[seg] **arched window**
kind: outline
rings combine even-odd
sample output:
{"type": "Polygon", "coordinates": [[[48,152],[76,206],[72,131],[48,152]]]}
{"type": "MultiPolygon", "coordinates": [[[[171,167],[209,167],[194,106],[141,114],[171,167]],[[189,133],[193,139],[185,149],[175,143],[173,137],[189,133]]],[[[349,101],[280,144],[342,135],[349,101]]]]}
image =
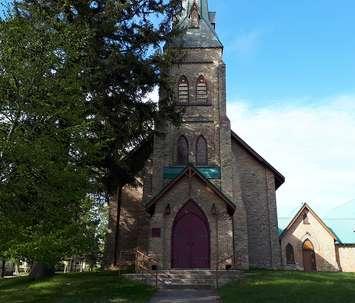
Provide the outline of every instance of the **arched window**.
{"type": "Polygon", "coordinates": [[[188,163],[189,153],[189,149],[188,142],[185,136],[183,136],[183,135],[179,137],[177,144],[177,161],[176,161],[178,165],[187,165],[188,163]]]}
{"type": "Polygon", "coordinates": [[[189,84],[187,79],[185,76],[181,76],[178,83],[178,103],[185,104],[187,104],[189,100],[189,84]]]}
{"type": "Polygon", "coordinates": [[[207,165],[208,163],[208,157],[207,142],[205,138],[202,135],[198,137],[196,143],[196,165],[198,166],[207,165]]]}
{"type": "Polygon", "coordinates": [[[286,263],[289,265],[295,264],[294,252],[294,248],[293,247],[289,242],[286,247],[286,263]]]}
{"type": "Polygon", "coordinates": [[[207,103],[208,99],[208,90],[206,81],[204,77],[204,76],[200,75],[197,81],[196,88],[196,102],[199,103],[207,103]]]}

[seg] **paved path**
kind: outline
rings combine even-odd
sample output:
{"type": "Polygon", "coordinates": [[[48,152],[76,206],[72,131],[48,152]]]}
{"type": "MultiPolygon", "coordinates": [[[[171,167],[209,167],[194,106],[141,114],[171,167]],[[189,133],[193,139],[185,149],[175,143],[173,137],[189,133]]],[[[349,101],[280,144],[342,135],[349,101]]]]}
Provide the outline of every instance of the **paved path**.
{"type": "Polygon", "coordinates": [[[162,289],[157,292],[149,302],[150,303],[216,303],[222,302],[220,298],[215,290],[195,289],[162,289]]]}

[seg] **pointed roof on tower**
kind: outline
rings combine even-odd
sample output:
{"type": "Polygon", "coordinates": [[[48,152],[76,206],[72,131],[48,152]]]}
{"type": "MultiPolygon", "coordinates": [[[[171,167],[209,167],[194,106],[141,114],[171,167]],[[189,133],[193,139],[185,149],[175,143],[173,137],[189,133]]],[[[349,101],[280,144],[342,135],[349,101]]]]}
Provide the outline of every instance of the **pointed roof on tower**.
{"type": "Polygon", "coordinates": [[[208,4],[208,0],[200,0],[200,9],[202,18],[207,19],[205,20],[209,20],[209,15],[208,4]]]}
{"type": "Polygon", "coordinates": [[[208,0],[183,0],[182,4],[183,8],[182,12],[178,18],[178,25],[182,30],[182,34],[174,40],[171,44],[172,47],[190,48],[223,48],[223,46],[219,39],[215,29],[215,13],[208,11],[208,0]]]}

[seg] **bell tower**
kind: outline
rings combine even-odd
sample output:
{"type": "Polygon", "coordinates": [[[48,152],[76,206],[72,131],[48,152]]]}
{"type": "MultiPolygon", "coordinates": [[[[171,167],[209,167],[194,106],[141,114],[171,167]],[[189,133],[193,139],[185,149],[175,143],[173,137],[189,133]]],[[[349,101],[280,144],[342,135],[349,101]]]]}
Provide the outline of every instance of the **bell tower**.
{"type": "Polygon", "coordinates": [[[183,10],[178,19],[178,24],[182,29],[182,34],[168,47],[177,48],[183,53],[183,59],[176,62],[169,73],[175,86],[175,101],[177,105],[183,112],[183,124],[178,128],[166,125],[165,136],[155,138],[151,185],[151,191],[148,195],[148,199],[158,193],[164,185],[178,175],[186,165],[190,164],[196,166],[198,170],[226,195],[231,198],[233,197],[232,182],[233,175],[232,168],[231,137],[230,124],[226,114],[225,66],[222,58],[223,52],[223,46],[219,39],[215,30],[215,13],[208,11],[208,0],[184,0],[183,5],[183,10]]]}
{"type": "MultiPolygon", "coordinates": [[[[243,256],[240,267],[248,268],[247,227],[245,210],[242,200],[239,176],[232,150],[232,136],[230,122],[226,113],[226,67],[223,61],[223,46],[215,30],[215,12],[208,12],[208,0],[184,0],[183,9],[176,23],[181,29],[181,34],[167,46],[178,51],[180,55],[169,69],[169,75],[174,87],[175,104],[182,112],[182,124],[178,127],[168,124],[159,129],[164,135],[155,137],[153,153],[144,177],[143,204],[150,214],[150,229],[161,232],[150,236],[148,252],[162,261],[162,268],[169,268],[180,262],[175,259],[177,255],[181,258],[191,253],[179,253],[177,248],[192,243],[197,239],[188,239],[182,234],[174,238],[176,229],[180,228],[176,218],[182,209],[191,212],[190,208],[186,207],[187,203],[198,206],[207,219],[210,241],[204,242],[209,247],[210,253],[204,252],[210,257],[202,264],[209,264],[213,269],[219,260],[232,255],[234,259],[243,256]],[[174,239],[181,239],[184,245],[175,245],[174,239]]],[[[189,263],[193,261],[184,259],[181,264],[189,263]]],[[[184,226],[189,229],[189,224],[182,220],[184,226]]],[[[200,253],[190,248],[197,257],[200,253]]],[[[193,236],[193,233],[187,233],[186,237],[193,236]]],[[[235,262],[230,258],[230,264],[235,262]]],[[[200,223],[195,226],[204,226],[200,223]]]]}

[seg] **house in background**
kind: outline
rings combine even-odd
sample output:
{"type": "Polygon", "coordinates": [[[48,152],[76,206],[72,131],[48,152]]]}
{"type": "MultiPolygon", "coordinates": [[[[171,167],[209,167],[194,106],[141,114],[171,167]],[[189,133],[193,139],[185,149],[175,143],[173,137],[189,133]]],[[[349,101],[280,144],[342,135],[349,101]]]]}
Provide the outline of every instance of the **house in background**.
{"type": "Polygon", "coordinates": [[[8,260],[0,259],[0,268],[1,278],[5,277],[6,276],[16,276],[25,275],[29,273],[30,269],[30,265],[28,262],[24,261],[20,261],[16,262],[13,260],[8,260]]]}
{"type": "Polygon", "coordinates": [[[316,212],[311,209],[309,205],[305,203],[283,231],[280,236],[281,249],[282,253],[282,263],[285,268],[309,271],[334,271],[355,272],[355,234],[354,230],[355,226],[355,200],[336,209],[328,216],[324,220],[319,217],[316,212]]]}

